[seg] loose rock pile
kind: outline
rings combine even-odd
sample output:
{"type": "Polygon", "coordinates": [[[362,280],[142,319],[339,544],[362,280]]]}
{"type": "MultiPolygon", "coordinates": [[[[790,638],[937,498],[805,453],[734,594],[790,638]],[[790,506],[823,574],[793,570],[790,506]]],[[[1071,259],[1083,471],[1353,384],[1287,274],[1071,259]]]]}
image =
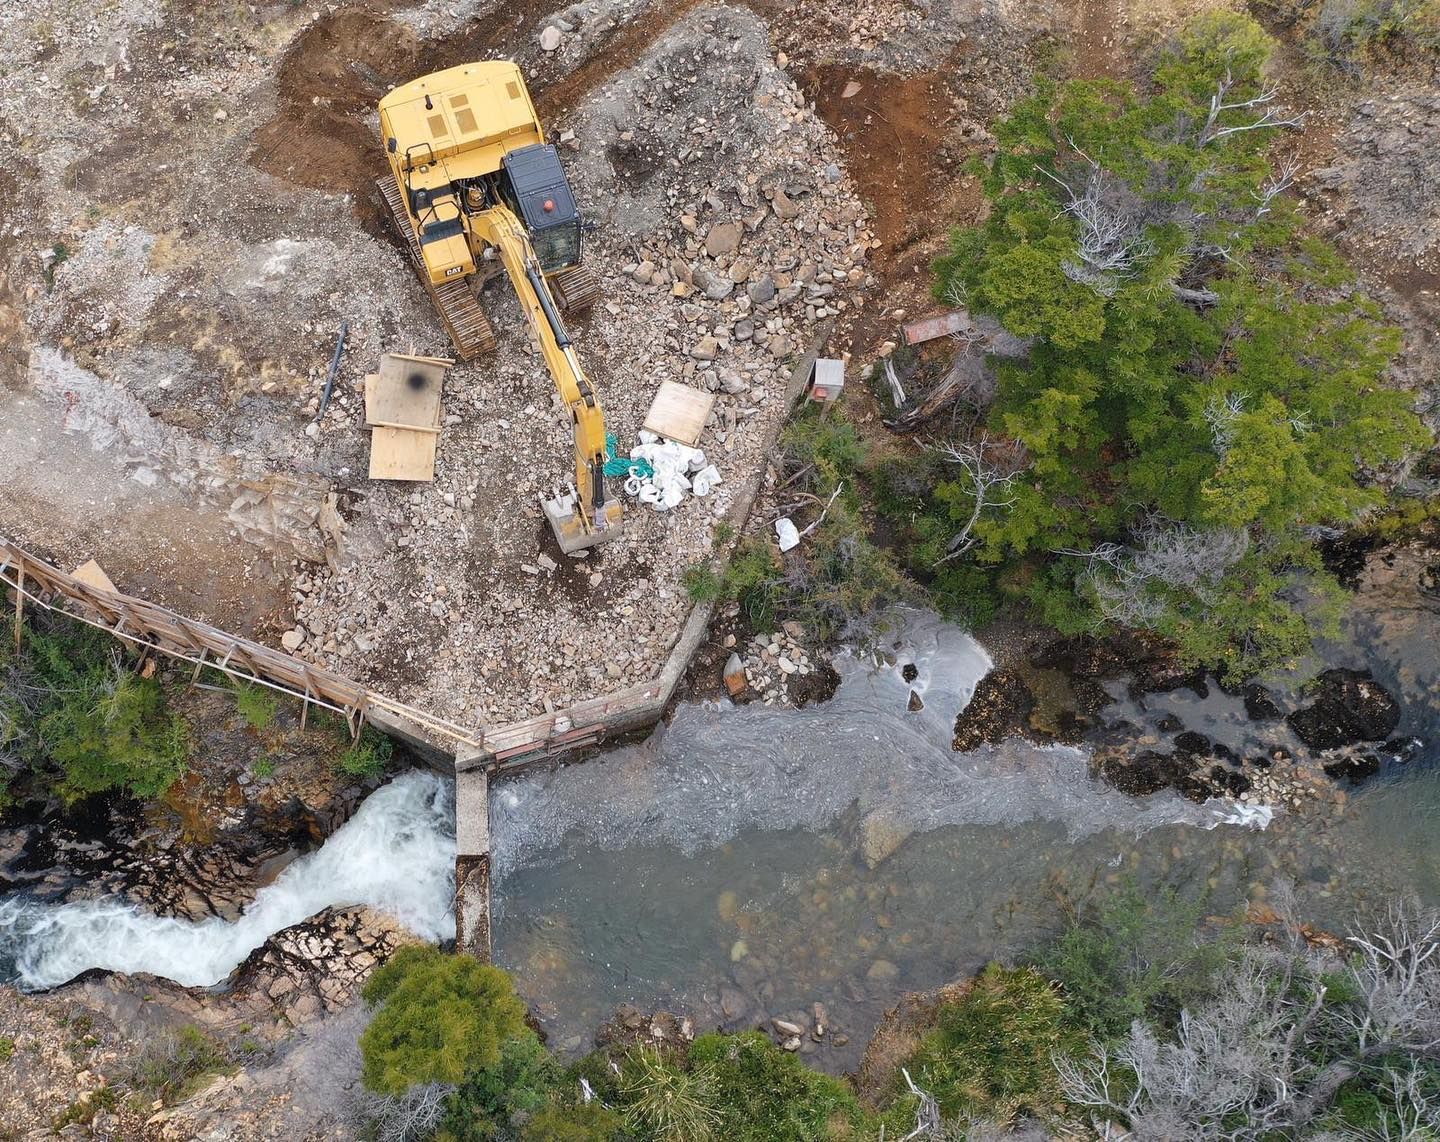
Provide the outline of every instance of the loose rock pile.
{"type": "Polygon", "coordinates": [[[749,686],[766,705],[788,704],[790,700],[789,690],[794,680],[811,675],[819,668],[801,641],[805,631],[797,622],[785,622],[781,629],[756,636],[750,643],[743,661],[745,678],[749,686]]]}

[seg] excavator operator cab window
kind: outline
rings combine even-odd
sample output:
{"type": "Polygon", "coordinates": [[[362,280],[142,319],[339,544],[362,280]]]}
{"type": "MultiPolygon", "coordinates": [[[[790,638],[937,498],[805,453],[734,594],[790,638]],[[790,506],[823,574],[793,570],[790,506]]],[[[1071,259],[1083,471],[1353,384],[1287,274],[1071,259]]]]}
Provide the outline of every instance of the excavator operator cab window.
{"type": "Polygon", "coordinates": [[[554,146],[534,144],[508,152],[504,157],[503,163],[515,209],[525,225],[543,272],[549,274],[578,264],[580,260],[580,217],[554,146]]]}

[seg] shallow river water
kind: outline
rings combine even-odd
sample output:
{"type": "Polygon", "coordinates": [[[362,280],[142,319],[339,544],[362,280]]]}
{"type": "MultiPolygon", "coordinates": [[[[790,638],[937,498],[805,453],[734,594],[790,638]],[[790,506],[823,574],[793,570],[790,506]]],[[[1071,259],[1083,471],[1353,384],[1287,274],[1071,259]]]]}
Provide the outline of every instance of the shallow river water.
{"type": "MultiPolygon", "coordinates": [[[[934,986],[1027,946],[1062,923],[1062,902],[1084,902],[1127,877],[1209,894],[1214,912],[1231,911],[1282,877],[1295,882],[1309,918],[1341,925],[1361,903],[1387,891],[1413,891],[1440,902],[1440,854],[1431,843],[1440,813],[1440,774],[1422,762],[1352,798],[1343,814],[1318,820],[1227,802],[1199,806],[1166,792],[1137,801],[1091,780],[1083,751],[1013,741],[961,755],[949,749],[954,717],[989,664],[984,651],[961,632],[922,618],[906,632],[893,665],[849,659],[839,663],[842,685],[832,702],[805,711],[687,706],[661,735],[587,765],[522,778],[492,790],[497,960],[512,970],[557,1043],[575,1049],[622,1002],[692,1014],[698,1026],[739,1025],[824,1005],[846,1044],[806,1045],[818,1066],[851,1068],[876,1021],[903,991],[934,986]],[[924,697],[922,713],[906,709],[912,688],[924,697]],[[912,685],[901,674],[908,661],[920,671],[912,685]]],[[[1243,732],[1239,700],[1172,696],[1119,711],[1140,720],[1177,710],[1218,738],[1243,732]]]]}
{"type": "MultiPolygon", "coordinates": [[[[1388,605],[1384,612],[1354,614],[1348,641],[1326,649],[1329,661],[1369,666],[1408,703],[1401,731],[1427,740],[1417,759],[1351,795],[1342,812],[1304,813],[1218,801],[1199,806],[1170,793],[1131,799],[1092,779],[1085,751],[1013,741],[959,755],[950,748],[954,719],[991,663],[984,649],[962,632],[923,615],[912,615],[884,659],[842,658],[840,689],[831,701],[802,711],[690,704],[644,743],[613,749],[586,763],[501,783],[491,789],[496,957],[535,1007],[555,1046],[578,1051],[621,1003],[688,1014],[699,1028],[753,1026],[762,1019],[827,1007],[832,1034],[804,1048],[815,1065],[834,1070],[853,1068],[878,1017],[905,991],[934,986],[1029,945],[1061,924],[1065,907],[1091,900],[1128,878],[1209,894],[1211,912],[1232,912],[1282,877],[1295,883],[1307,918],[1334,927],[1390,892],[1412,892],[1440,904],[1440,766],[1435,766],[1437,631],[1434,616],[1388,605]]],[[[114,900],[42,905],[19,896],[0,901],[0,980],[52,987],[89,968],[154,972],[192,985],[217,983],[270,934],[329,905],[369,903],[395,914],[430,940],[450,934],[454,839],[448,784],[431,775],[412,772],[375,793],[326,845],[291,864],[236,922],[164,920],[114,900]]],[[[1238,699],[1179,691],[1135,701],[1118,688],[1107,717],[1124,717],[1148,732],[1166,714],[1237,748],[1259,743],[1238,699]]],[[[1281,723],[1266,730],[1273,745],[1287,733],[1281,723]]]]}

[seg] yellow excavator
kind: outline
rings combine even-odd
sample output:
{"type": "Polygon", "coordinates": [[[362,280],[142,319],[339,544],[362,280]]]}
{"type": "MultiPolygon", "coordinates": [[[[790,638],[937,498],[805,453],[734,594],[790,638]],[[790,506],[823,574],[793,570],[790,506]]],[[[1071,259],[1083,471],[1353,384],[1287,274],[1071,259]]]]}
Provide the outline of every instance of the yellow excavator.
{"type": "Polygon", "coordinates": [[[484,283],[503,272],[507,274],[574,426],[575,472],[573,484],[540,501],[562,551],[570,553],[617,537],[623,524],[620,501],[606,493],[606,430],[598,396],[582,370],[560,311],[584,309],[596,300],[600,289],[592,272],[581,263],[581,219],[555,148],[547,144],[519,67],[508,61],[485,61],[445,69],[392,89],[379,103],[380,132],[391,173],[377,184],[459,356],[466,360],[495,347],[495,334],[477,298],[484,283]]]}

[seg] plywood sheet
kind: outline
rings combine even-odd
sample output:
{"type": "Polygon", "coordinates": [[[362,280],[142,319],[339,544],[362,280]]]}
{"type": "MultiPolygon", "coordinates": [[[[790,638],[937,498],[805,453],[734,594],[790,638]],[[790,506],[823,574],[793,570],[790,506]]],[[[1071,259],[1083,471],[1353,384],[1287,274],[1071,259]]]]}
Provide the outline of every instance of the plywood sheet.
{"type": "Polygon", "coordinates": [[[71,573],[73,578],[93,588],[115,594],[119,593],[117,587],[96,561],[91,559],[71,573]]]}
{"type": "Polygon", "coordinates": [[[369,478],[374,479],[433,482],[438,435],[435,431],[388,427],[374,427],[372,431],[369,478]]]}
{"type": "Polygon", "coordinates": [[[448,367],[436,360],[396,354],[383,354],[374,384],[367,376],[366,385],[367,422],[434,428],[440,424],[441,402],[444,378],[448,367]]]}
{"type": "Polygon", "coordinates": [[[692,447],[697,446],[716,399],[715,395],[677,382],[667,380],[662,382],[643,424],[644,428],[667,439],[681,442],[692,447]]]}

